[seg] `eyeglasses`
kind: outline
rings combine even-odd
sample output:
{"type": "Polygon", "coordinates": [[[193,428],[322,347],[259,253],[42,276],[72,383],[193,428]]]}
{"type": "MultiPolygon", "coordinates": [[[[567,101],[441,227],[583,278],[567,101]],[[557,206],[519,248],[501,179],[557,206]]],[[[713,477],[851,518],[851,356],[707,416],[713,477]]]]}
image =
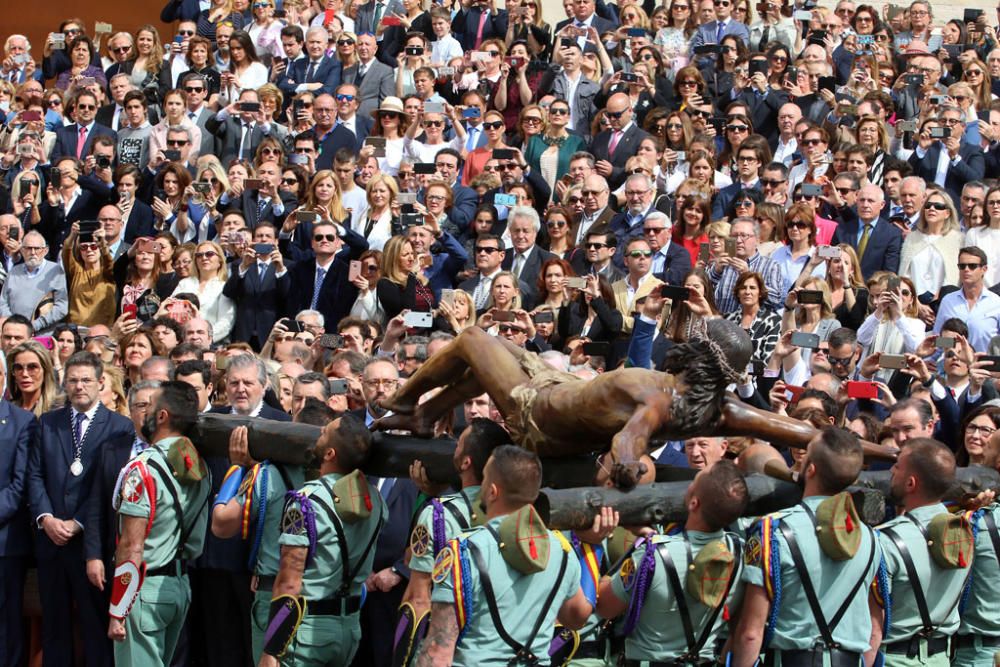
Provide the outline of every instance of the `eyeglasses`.
{"type": "Polygon", "coordinates": [[[444,120],[426,120],[422,122],[424,127],[444,127],[444,120]]]}
{"type": "Polygon", "coordinates": [[[549,110],[550,115],[569,115],[569,109],[560,107],[556,108],[554,107],[550,107],[549,110]]]}
{"type": "Polygon", "coordinates": [[[979,433],[987,437],[992,435],[997,429],[982,425],[973,424],[969,423],[966,428],[967,430],[967,434],[974,434],[979,433]]]}
{"type": "Polygon", "coordinates": [[[341,39],[336,42],[338,46],[348,46],[356,44],[353,40],[349,39],[341,39]]]}
{"type": "Polygon", "coordinates": [[[498,247],[475,246],[474,250],[475,254],[485,253],[488,254],[492,254],[498,252],[502,252],[498,247]]]}
{"type": "Polygon", "coordinates": [[[609,247],[608,243],[592,242],[588,242],[584,244],[586,249],[601,249],[609,247]]]}
{"type": "Polygon", "coordinates": [[[494,121],[490,122],[483,122],[482,125],[484,129],[491,130],[496,130],[500,129],[504,127],[504,122],[500,121],[494,121]]]}
{"type": "Polygon", "coordinates": [[[782,180],[768,179],[761,178],[760,181],[761,184],[766,187],[776,187],[788,181],[786,179],[782,180]]]}
{"type": "Polygon", "coordinates": [[[370,380],[363,380],[363,384],[369,387],[375,388],[383,386],[388,387],[394,386],[398,383],[398,379],[374,379],[370,380]]]}
{"type": "Polygon", "coordinates": [[[441,195],[426,195],[425,199],[429,202],[441,202],[446,201],[446,197],[441,195]]]}
{"type": "Polygon", "coordinates": [[[44,252],[47,250],[47,246],[31,246],[21,245],[21,251],[31,253],[44,252]]]}
{"type": "Polygon", "coordinates": [[[551,220],[546,222],[546,227],[563,227],[567,226],[567,222],[563,220],[551,220]]]}
{"type": "Polygon", "coordinates": [[[730,132],[740,132],[738,133],[748,132],[748,126],[742,125],[727,125],[726,130],[730,132]]]}
{"type": "Polygon", "coordinates": [[[962,263],[958,263],[958,268],[961,270],[975,270],[983,266],[981,263],[962,263]]]}
{"type": "Polygon", "coordinates": [[[338,238],[336,234],[314,234],[312,239],[316,242],[325,242],[323,241],[331,242],[335,242],[338,238]]]}
{"type": "MultiPolygon", "coordinates": [[[[187,145],[188,141],[187,140],[167,139],[166,142],[167,145],[173,147],[181,147],[187,145]]],[[[268,149],[264,149],[264,152],[267,152],[268,149]]]]}
{"type": "Polygon", "coordinates": [[[628,257],[636,259],[641,258],[649,258],[653,254],[651,250],[634,250],[627,253],[628,257]]]}
{"type": "Polygon", "coordinates": [[[929,210],[944,211],[948,208],[946,204],[942,202],[935,202],[929,201],[923,205],[924,210],[929,210]]]}
{"type": "Polygon", "coordinates": [[[533,125],[542,124],[542,119],[538,117],[531,116],[529,117],[525,117],[521,120],[523,124],[533,125]]]}
{"type": "Polygon", "coordinates": [[[649,192],[648,188],[647,190],[629,190],[625,191],[626,197],[640,197],[645,195],[649,192]]]}

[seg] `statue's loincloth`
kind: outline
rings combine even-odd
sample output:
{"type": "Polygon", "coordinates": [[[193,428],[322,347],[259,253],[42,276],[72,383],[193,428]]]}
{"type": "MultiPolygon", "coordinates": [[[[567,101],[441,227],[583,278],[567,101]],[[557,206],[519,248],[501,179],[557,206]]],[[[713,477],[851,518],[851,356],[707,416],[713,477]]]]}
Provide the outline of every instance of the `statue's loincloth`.
{"type": "Polygon", "coordinates": [[[521,357],[520,366],[530,379],[529,382],[518,385],[510,393],[516,407],[512,415],[505,415],[505,423],[514,443],[537,453],[540,443],[553,439],[544,433],[535,420],[533,414],[534,403],[541,389],[566,382],[582,382],[582,379],[572,374],[554,369],[541,360],[536,353],[528,352],[521,357]]]}

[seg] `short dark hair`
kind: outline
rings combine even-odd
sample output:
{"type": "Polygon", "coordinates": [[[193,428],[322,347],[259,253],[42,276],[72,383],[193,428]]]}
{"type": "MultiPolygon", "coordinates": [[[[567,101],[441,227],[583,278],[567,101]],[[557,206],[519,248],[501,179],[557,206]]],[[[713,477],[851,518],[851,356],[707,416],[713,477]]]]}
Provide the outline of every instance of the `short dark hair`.
{"type": "Polygon", "coordinates": [[[889,414],[891,415],[904,410],[912,409],[918,414],[921,424],[925,424],[931,422],[934,418],[932,405],[929,402],[921,398],[908,397],[901,400],[892,405],[889,409],[889,414]]]}
{"type": "Polygon", "coordinates": [[[200,361],[204,359],[204,354],[205,350],[200,346],[194,343],[188,342],[181,342],[170,351],[169,355],[172,360],[192,353],[200,361]]]}
{"type": "Polygon", "coordinates": [[[300,374],[295,380],[295,384],[320,384],[322,393],[325,400],[330,398],[330,386],[326,376],[320,373],[311,371],[300,374]]]}
{"type": "MultiPolygon", "coordinates": [[[[21,325],[27,327],[28,331],[28,336],[30,337],[34,336],[34,329],[32,323],[29,319],[22,315],[16,313],[11,315],[4,321],[3,326],[4,327],[9,324],[21,325]]],[[[0,330],[2,330],[1,326],[0,330]]]]}
{"type": "Polygon", "coordinates": [[[720,459],[701,474],[698,487],[703,517],[713,530],[719,530],[729,525],[745,513],[749,500],[749,491],[743,473],[733,462],[726,459],[720,459]]]}
{"type": "Polygon", "coordinates": [[[819,484],[828,496],[841,492],[856,480],[864,464],[864,452],[856,434],[843,429],[830,426],[823,429],[818,437],[810,443],[809,462],[815,465],[819,484]]]}
{"type": "Polygon", "coordinates": [[[165,316],[154,318],[146,327],[151,330],[156,328],[158,326],[163,326],[173,331],[179,341],[183,341],[183,330],[180,324],[172,318],[165,316]]]}
{"type": "Polygon", "coordinates": [[[280,34],[281,37],[292,37],[296,42],[300,43],[304,42],[304,34],[302,28],[297,25],[287,25],[281,29],[280,34]]]}
{"type": "Polygon", "coordinates": [[[827,417],[835,416],[839,414],[838,405],[834,397],[830,395],[827,391],[810,387],[805,389],[799,397],[798,401],[805,399],[817,399],[822,405],[822,409],[827,417]]]}
{"type": "Polygon", "coordinates": [[[344,472],[350,472],[361,467],[367,459],[373,441],[371,433],[363,420],[351,414],[345,414],[340,417],[340,421],[336,430],[336,437],[333,447],[337,454],[338,468],[344,472]]]}
{"type": "Polygon", "coordinates": [[[295,135],[294,139],[293,146],[301,141],[307,141],[313,144],[313,148],[318,148],[318,138],[316,134],[313,130],[307,130],[295,135]]]}
{"type": "Polygon", "coordinates": [[[916,476],[925,495],[930,498],[939,500],[946,494],[954,482],[956,464],[954,454],[942,442],[929,438],[914,438],[906,442],[904,451],[908,452],[908,459],[912,473],[916,476]]]}
{"type": "Polygon", "coordinates": [[[458,166],[462,166],[462,159],[460,154],[456,149],[450,148],[445,148],[438,151],[435,158],[444,155],[455,157],[457,161],[458,166]]]}
{"type": "Polygon", "coordinates": [[[980,247],[974,246],[961,247],[958,254],[959,256],[963,254],[975,256],[982,262],[983,266],[988,266],[988,259],[987,255],[980,247]]]}
{"type": "Polygon", "coordinates": [[[854,345],[857,341],[857,334],[855,330],[845,327],[841,327],[832,331],[828,338],[829,346],[831,349],[835,347],[840,347],[846,344],[854,345]]]}
{"type": "Polygon", "coordinates": [[[357,163],[358,157],[350,148],[341,148],[334,154],[334,162],[337,164],[346,164],[357,163]]]}
{"type": "Polygon", "coordinates": [[[176,367],[174,377],[200,375],[203,383],[206,387],[211,381],[212,377],[211,368],[207,362],[199,360],[189,360],[183,362],[176,367]]]}
{"type": "Polygon", "coordinates": [[[497,477],[497,482],[503,489],[508,499],[513,503],[524,505],[532,503],[537,499],[541,487],[542,473],[541,461],[535,453],[514,445],[502,445],[494,449],[491,457],[497,477]]]}
{"type": "Polygon", "coordinates": [[[96,378],[100,379],[103,374],[103,364],[100,358],[96,355],[90,352],[84,351],[73,353],[64,365],[64,373],[68,374],[70,368],[77,366],[88,366],[94,369],[96,378]]]}
{"type": "Polygon", "coordinates": [[[496,448],[506,444],[511,444],[511,437],[505,429],[495,422],[486,418],[476,417],[468,425],[469,432],[466,438],[466,453],[472,460],[473,471],[477,480],[481,482],[485,465],[496,448]]]}
{"type": "Polygon", "coordinates": [[[595,228],[590,229],[585,236],[585,242],[594,236],[604,236],[608,245],[611,247],[617,247],[617,236],[608,225],[602,225],[595,228]]]}
{"type": "Polygon", "coordinates": [[[303,407],[295,417],[294,422],[299,423],[322,427],[329,423],[338,417],[337,412],[333,410],[323,402],[313,397],[308,397],[305,401],[303,407]]]}
{"type": "Polygon", "coordinates": [[[959,318],[948,318],[942,325],[941,332],[948,331],[962,336],[968,339],[969,333],[968,324],[963,320],[959,318]]]}
{"type": "Polygon", "coordinates": [[[122,102],[123,109],[130,101],[139,101],[144,109],[148,109],[148,102],[144,93],[137,90],[130,90],[125,95],[122,102]]]}
{"type": "Polygon", "coordinates": [[[185,436],[193,426],[197,423],[199,410],[199,403],[196,391],[190,384],[174,380],[161,383],[155,403],[155,411],[166,410],[170,416],[170,423],[171,427],[185,436]]]}

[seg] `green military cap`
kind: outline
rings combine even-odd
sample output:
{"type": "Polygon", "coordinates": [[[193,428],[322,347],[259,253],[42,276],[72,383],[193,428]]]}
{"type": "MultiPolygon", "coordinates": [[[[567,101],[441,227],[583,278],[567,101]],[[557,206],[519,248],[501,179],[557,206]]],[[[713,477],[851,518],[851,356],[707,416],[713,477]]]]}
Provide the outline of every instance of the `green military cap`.
{"type": "Polygon", "coordinates": [[[333,486],[333,498],[338,516],[346,523],[353,523],[365,520],[370,516],[373,506],[370,491],[370,487],[364,474],[360,470],[355,470],[336,481],[333,486]]]}
{"type": "Polygon", "coordinates": [[[929,552],[940,567],[947,569],[965,568],[971,564],[974,546],[971,525],[966,514],[959,514],[941,513],[932,518],[927,530],[927,536],[929,552]]]}
{"type": "Polygon", "coordinates": [[[550,542],[547,528],[533,506],[527,505],[503,519],[499,526],[500,552],[505,561],[516,570],[524,574],[532,574],[544,570],[548,562],[550,542]]]}
{"type": "Polygon", "coordinates": [[[180,437],[171,444],[167,454],[167,461],[175,478],[182,484],[187,484],[200,481],[207,475],[207,467],[192,442],[188,438],[180,437]]]}
{"type": "Polygon", "coordinates": [[[618,563],[632,548],[638,538],[635,534],[618,525],[606,540],[608,560],[612,563],[618,563]]]}
{"type": "Polygon", "coordinates": [[[689,565],[686,577],[686,590],[689,596],[707,606],[714,608],[721,604],[729,587],[729,581],[732,576],[735,565],[735,558],[724,541],[720,540],[714,540],[702,548],[689,565]]]}
{"type": "Polygon", "coordinates": [[[841,492],[822,501],[816,509],[816,532],[820,547],[827,556],[836,561],[848,560],[854,556],[860,547],[862,537],[861,522],[851,495],[846,492],[841,492]]]}

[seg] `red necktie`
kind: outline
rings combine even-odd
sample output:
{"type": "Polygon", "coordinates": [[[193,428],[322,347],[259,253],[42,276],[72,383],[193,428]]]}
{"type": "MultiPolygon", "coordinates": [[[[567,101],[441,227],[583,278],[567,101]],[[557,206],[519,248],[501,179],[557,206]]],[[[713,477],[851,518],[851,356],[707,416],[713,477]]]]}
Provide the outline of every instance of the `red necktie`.
{"type": "Polygon", "coordinates": [[[76,158],[81,159],[82,154],[84,146],[86,142],[87,136],[87,131],[86,127],[81,126],[79,129],[79,134],[80,132],[78,143],[76,150],[76,158]]]}
{"type": "Polygon", "coordinates": [[[486,22],[489,16],[488,10],[486,11],[482,11],[479,21],[474,48],[478,50],[483,39],[483,34],[486,22]]]}
{"type": "Polygon", "coordinates": [[[609,143],[609,156],[613,157],[615,151],[620,141],[622,135],[622,131],[613,131],[611,139],[609,143]]]}

